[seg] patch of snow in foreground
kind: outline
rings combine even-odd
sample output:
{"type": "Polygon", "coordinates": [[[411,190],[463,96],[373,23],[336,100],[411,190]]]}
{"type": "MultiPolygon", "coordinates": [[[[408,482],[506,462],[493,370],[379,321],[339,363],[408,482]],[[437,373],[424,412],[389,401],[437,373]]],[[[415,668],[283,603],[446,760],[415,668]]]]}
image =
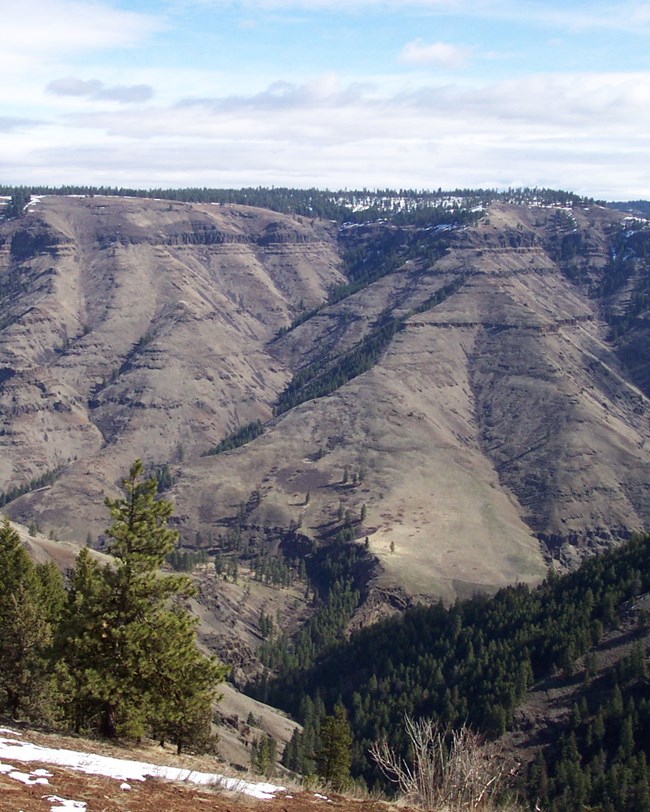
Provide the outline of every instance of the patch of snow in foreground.
{"type": "Polygon", "coordinates": [[[191,770],[103,756],[96,754],[44,747],[12,738],[0,737],[0,757],[9,760],[25,762],[35,761],[50,764],[69,767],[84,773],[108,777],[123,781],[143,781],[150,777],[183,782],[200,785],[211,785],[261,799],[272,799],[275,793],[284,791],[284,787],[266,783],[254,783],[213,773],[207,773],[191,770]]]}
{"type": "Polygon", "coordinates": [[[71,812],[75,810],[78,812],[86,812],[87,806],[85,802],[64,799],[57,796],[48,796],[47,799],[54,806],[51,806],[51,812],[71,812]]]}
{"type": "Polygon", "coordinates": [[[14,780],[16,780],[26,785],[32,785],[39,784],[48,785],[49,783],[48,779],[44,777],[37,777],[30,773],[25,773],[17,770],[13,770],[7,773],[8,777],[14,780]]]}

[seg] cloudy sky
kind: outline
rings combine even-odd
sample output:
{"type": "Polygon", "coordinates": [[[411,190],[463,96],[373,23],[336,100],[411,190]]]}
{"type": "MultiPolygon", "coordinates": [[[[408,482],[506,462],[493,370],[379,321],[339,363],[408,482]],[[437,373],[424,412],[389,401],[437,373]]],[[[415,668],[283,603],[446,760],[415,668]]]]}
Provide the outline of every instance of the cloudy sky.
{"type": "Polygon", "coordinates": [[[330,188],[423,188],[549,186],[609,200],[650,198],[650,2],[627,0],[222,0],[0,0],[3,40],[0,56],[0,184],[100,184],[142,187],[279,185],[330,188]]]}

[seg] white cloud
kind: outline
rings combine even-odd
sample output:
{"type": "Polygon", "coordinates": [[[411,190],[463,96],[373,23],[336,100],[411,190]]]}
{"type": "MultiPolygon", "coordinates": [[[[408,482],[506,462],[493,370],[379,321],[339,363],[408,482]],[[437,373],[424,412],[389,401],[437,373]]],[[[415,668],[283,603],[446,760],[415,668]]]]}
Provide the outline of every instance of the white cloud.
{"type": "Polygon", "coordinates": [[[67,77],[62,79],[54,80],[47,85],[46,92],[61,96],[84,97],[92,100],[107,101],[115,101],[123,103],[134,103],[147,101],[154,95],[151,87],[145,84],[125,86],[107,86],[99,80],[83,80],[73,77],[67,77]]]}
{"type": "Polygon", "coordinates": [[[23,130],[31,128],[35,126],[40,126],[44,123],[38,120],[6,116],[0,116],[0,133],[5,133],[12,132],[19,129],[23,130]]]}
{"type": "Polygon", "coordinates": [[[4,3],[2,11],[2,52],[0,56],[0,66],[17,66],[35,63],[40,64],[50,59],[65,58],[78,54],[116,47],[133,47],[164,27],[162,19],[154,16],[120,9],[96,0],[22,0],[18,2],[4,3]]]}
{"type": "Polygon", "coordinates": [[[59,125],[34,128],[28,145],[19,131],[5,133],[1,172],[7,182],[102,183],[144,187],[190,185],[242,186],[263,184],[335,187],[366,186],[429,187],[537,185],[561,187],[597,197],[644,197],[650,188],[650,167],[645,169],[650,127],[650,74],[543,75],[476,86],[430,85],[406,92],[384,92],[376,85],[354,85],[329,74],[305,83],[277,82],[250,94],[188,100],[184,103],[77,112],[59,120],[59,125]]]}
{"type": "Polygon", "coordinates": [[[456,69],[464,67],[471,53],[471,48],[444,42],[425,43],[421,38],[414,41],[407,43],[402,50],[399,56],[399,61],[403,63],[420,65],[427,64],[434,64],[445,68],[456,69]]]}
{"type": "Polygon", "coordinates": [[[555,6],[549,3],[513,3],[493,12],[495,18],[549,26],[558,30],[567,29],[573,31],[584,32],[601,30],[606,31],[622,31],[639,34],[647,33],[650,29],[650,4],[636,0],[618,0],[614,2],[606,0],[591,0],[583,4],[562,3],[555,6]]]}
{"type": "Polygon", "coordinates": [[[178,108],[203,108],[214,113],[232,113],[248,111],[279,114],[291,110],[305,110],[325,107],[329,108],[346,107],[356,104],[363,104],[374,87],[373,83],[354,83],[344,86],[335,73],[327,73],[302,84],[285,81],[276,81],[260,92],[247,95],[242,94],[211,98],[185,98],[178,103],[178,108]]]}

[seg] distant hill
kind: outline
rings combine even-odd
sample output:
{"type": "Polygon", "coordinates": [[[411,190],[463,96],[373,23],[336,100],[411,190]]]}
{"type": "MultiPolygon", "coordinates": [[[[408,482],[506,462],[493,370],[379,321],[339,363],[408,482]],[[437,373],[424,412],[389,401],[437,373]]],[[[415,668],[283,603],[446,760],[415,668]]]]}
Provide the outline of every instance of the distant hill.
{"type": "Polygon", "coordinates": [[[634,200],[636,201],[614,202],[608,204],[612,209],[646,217],[650,216],[650,201],[644,200],[634,200]]]}
{"type": "Polygon", "coordinates": [[[650,525],[649,230],[644,222],[570,194],[543,190],[349,193],[285,190],[241,190],[231,198],[188,190],[180,200],[68,189],[68,194],[34,196],[21,214],[0,221],[0,489],[7,514],[50,535],[99,546],[107,518],[102,502],[138,455],[174,499],[182,545],[241,568],[236,588],[244,594],[248,578],[271,578],[265,559],[282,560],[295,582],[326,596],[333,576],[328,546],[355,550],[338,561],[358,593],[353,622],[364,623],[420,598],[451,600],[519,581],[538,582],[552,558],[562,567],[650,525]],[[244,199],[275,209],[240,204],[244,199]]]}

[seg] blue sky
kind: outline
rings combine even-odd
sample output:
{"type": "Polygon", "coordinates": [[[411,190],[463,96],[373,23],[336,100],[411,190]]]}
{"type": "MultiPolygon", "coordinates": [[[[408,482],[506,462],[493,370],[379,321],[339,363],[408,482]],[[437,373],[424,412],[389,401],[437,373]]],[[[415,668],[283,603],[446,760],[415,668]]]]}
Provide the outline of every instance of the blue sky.
{"type": "Polygon", "coordinates": [[[422,188],[552,186],[610,200],[650,197],[650,2],[461,0],[104,0],[0,0],[3,40],[0,56],[0,183],[86,183],[144,187],[278,185],[330,188],[422,188]]]}

